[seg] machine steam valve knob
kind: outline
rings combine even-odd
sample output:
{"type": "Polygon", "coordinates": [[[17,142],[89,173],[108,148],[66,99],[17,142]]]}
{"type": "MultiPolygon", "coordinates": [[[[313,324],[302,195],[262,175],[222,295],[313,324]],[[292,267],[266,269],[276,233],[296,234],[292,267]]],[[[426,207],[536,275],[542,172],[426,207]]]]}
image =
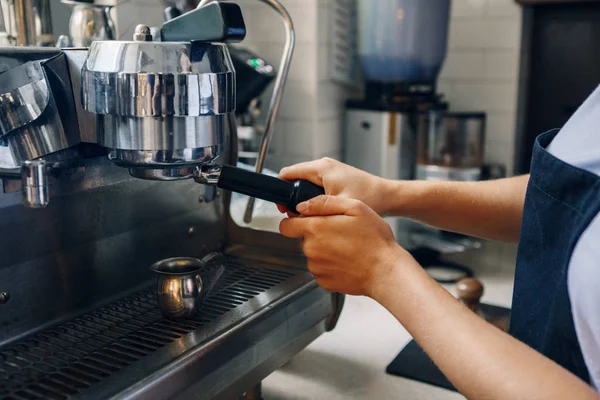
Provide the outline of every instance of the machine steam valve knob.
{"type": "Polygon", "coordinates": [[[145,25],[140,24],[136,26],[133,37],[133,40],[136,41],[140,42],[145,41],[153,41],[153,37],[152,32],[150,27],[145,25]]]}

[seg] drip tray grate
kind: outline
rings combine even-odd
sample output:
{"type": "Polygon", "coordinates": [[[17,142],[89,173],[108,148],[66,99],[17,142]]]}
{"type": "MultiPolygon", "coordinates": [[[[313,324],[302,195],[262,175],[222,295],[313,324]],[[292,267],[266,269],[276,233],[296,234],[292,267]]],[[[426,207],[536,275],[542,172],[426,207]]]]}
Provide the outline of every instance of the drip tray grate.
{"type": "Polygon", "coordinates": [[[42,332],[20,342],[0,350],[0,399],[68,399],[73,397],[149,354],[214,320],[251,299],[293,277],[294,273],[280,270],[248,267],[230,258],[225,272],[197,315],[189,319],[167,320],[158,309],[153,290],[145,290],[42,332]]]}

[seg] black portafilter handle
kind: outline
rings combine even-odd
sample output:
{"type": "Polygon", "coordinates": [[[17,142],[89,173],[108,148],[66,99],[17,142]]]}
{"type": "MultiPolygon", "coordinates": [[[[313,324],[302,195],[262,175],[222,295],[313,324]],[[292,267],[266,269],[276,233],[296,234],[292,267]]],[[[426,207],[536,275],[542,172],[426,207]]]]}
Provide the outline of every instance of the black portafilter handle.
{"type": "Polygon", "coordinates": [[[240,168],[224,165],[221,171],[217,186],[223,189],[282,205],[292,212],[297,213],[296,206],[301,203],[325,194],[324,188],[304,180],[299,180],[294,182],[290,182],[266,175],[248,171],[240,168]]]}

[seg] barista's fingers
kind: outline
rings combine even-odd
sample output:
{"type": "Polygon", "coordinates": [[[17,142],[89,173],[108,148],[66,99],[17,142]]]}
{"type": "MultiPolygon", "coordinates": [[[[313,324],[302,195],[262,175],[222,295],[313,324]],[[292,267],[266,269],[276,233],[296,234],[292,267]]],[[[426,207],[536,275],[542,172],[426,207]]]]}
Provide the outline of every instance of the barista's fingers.
{"type": "Polygon", "coordinates": [[[363,203],[357,200],[338,196],[331,196],[323,195],[302,203],[297,206],[297,210],[304,216],[331,216],[338,215],[357,216],[363,213],[365,206],[363,203]]]}
{"type": "Polygon", "coordinates": [[[314,184],[323,187],[323,173],[329,169],[331,169],[332,164],[334,161],[327,158],[319,160],[301,163],[289,167],[283,168],[280,172],[279,177],[284,180],[290,181],[303,180],[307,180],[314,184]]]}
{"type": "Polygon", "coordinates": [[[298,214],[296,214],[288,210],[285,206],[281,205],[277,205],[278,209],[282,214],[286,214],[288,218],[293,218],[298,217],[298,214]]]}
{"type": "Polygon", "coordinates": [[[279,226],[280,233],[284,236],[290,238],[294,238],[298,239],[304,237],[308,231],[309,223],[307,219],[303,218],[291,218],[282,220],[279,226]]]}

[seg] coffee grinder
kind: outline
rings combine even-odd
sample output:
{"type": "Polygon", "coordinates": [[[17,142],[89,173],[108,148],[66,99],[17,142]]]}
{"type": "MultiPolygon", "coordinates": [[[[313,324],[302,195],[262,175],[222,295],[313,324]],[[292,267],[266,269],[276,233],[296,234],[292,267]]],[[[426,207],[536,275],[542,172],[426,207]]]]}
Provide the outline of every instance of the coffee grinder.
{"type": "MultiPolygon", "coordinates": [[[[458,176],[478,180],[481,176],[476,173],[468,174],[441,173],[440,168],[426,164],[430,161],[419,158],[419,145],[423,145],[423,135],[436,139],[424,144],[435,145],[448,136],[445,132],[450,132],[448,121],[460,119],[457,113],[450,113],[443,94],[437,92],[437,79],[446,56],[450,18],[450,0],[393,0],[378,2],[359,0],[359,57],[364,74],[365,92],[361,99],[348,101],[345,119],[345,162],[375,175],[394,180],[432,179],[453,180],[458,176]]],[[[438,260],[441,254],[457,253],[480,246],[479,242],[467,237],[454,235],[432,229],[412,221],[396,218],[386,219],[400,244],[420,257],[424,265],[438,260]]],[[[470,276],[470,272],[463,268],[460,277],[470,276]]],[[[472,122],[464,126],[473,127],[472,122]]],[[[460,265],[452,268],[461,269],[460,265]]]]}
{"type": "MultiPolygon", "coordinates": [[[[415,177],[418,122],[421,114],[429,111],[447,109],[447,104],[436,90],[437,78],[446,55],[450,10],[450,0],[393,0],[382,2],[359,0],[358,5],[359,56],[365,79],[365,94],[362,99],[348,101],[345,120],[345,162],[375,175],[394,180],[411,180],[415,177]]],[[[406,246],[410,245],[409,230],[403,221],[393,218],[388,220],[399,242],[406,246]]]]}

